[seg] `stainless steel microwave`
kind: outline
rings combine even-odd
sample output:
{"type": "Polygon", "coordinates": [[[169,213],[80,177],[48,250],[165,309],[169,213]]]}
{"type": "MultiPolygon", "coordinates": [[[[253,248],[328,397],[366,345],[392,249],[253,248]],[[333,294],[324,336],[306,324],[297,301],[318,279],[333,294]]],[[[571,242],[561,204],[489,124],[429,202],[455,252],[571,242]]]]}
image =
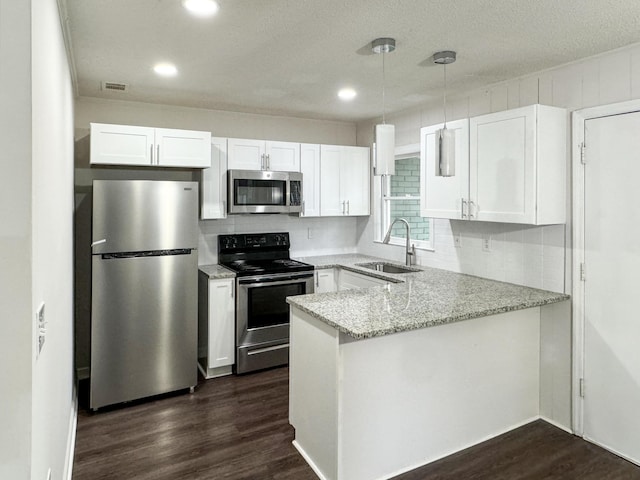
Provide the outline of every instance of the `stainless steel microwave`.
{"type": "Polygon", "coordinates": [[[262,171],[232,169],[227,171],[228,179],[228,214],[254,213],[296,213],[302,211],[302,174],[297,172],[262,171]]]}

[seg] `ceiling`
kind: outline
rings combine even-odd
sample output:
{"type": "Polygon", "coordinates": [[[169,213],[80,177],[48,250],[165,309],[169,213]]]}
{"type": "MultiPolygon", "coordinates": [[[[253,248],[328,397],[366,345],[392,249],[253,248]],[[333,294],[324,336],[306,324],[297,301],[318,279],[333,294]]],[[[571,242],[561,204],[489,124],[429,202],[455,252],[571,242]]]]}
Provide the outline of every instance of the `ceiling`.
{"type": "Polygon", "coordinates": [[[371,53],[370,42],[377,37],[395,37],[398,50],[385,55],[386,113],[408,109],[443,95],[443,66],[434,65],[430,58],[438,50],[455,50],[458,54],[457,62],[447,67],[448,92],[469,90],[559,65],[640,41],[640,1],[631,0],[218,0],[221,9],[214,18],[195,18],[182,8],[180,0],[66,0],[67,23],[79,95],[225,110],[350,121],[359,121],[382,115],[382,56],[371,53]],[[151,68],[157,61],[172,61],[180,72],[173,78],[158,77],[151,68]],[[350,103],[337,99],[337,91],[348,85],[359,93],[350,103]],[[103,81],[129,84],[128,92],[102,91],[103,81]]]}

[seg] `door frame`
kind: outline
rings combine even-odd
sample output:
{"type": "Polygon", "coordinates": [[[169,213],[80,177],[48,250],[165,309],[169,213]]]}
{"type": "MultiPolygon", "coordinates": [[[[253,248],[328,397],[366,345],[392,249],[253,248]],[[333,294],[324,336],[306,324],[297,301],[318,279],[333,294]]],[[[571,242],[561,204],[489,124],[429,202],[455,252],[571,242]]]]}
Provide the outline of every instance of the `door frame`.
{"type": "Polygon", "coordinates": [[[581,265],[585,260],[585,207],[584,203],[585,185],[584,165],[582,163],[582,146],[585,141],[585,120],[636,112],[640,111],[640,100],[632,100],[623,102],[577,110],[572,113],[572,183],[573,197],[572,218],[573,226],[572,230],[573,240],[572,267],[572,300],[573,308],[572,321],[573,331],[572,420],[572,427],[575,434],[582,437],[584,433],[583,427],[584,413],[584,400],[580,394],[581,380],[584,376],[585,342],[585,282],[581,280],[581,265]]]}

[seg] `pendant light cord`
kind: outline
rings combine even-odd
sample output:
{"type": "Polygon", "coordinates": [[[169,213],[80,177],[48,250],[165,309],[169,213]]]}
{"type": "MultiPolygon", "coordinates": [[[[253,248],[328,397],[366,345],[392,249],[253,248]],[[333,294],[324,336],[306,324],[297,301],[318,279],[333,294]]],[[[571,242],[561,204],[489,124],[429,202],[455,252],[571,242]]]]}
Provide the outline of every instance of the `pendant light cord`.
{"type": "Polygon", "coordinates": [[[444,129],[446,129],[446,100],[447,88],[446,67],[446,63],[443,64],[444,70],[444,91],[443,100],[444,120],[444,129]]]}
{"type": "Polygon", "coordinates": [[[385,53],[383,49],[382,54],[382,71],[383,75],[382,96],[382,108],[383,112],[382,123],[385,124],[385,82],[385,53]]]}

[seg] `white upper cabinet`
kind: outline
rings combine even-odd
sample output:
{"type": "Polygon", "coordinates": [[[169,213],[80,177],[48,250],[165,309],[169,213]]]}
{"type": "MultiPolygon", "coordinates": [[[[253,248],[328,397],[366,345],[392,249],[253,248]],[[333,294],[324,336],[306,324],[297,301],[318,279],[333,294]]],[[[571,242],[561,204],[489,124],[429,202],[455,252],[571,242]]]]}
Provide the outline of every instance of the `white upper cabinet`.
{"type": "Polygon", "coordinates": [[[371,177],[369,153],[369,148],[363,147],[347,146],[343,148],[343,155],[341,160],[340,183],[340,196],[346,203],[345,207],[346,215],[357,216],[369,215],[370,211],[370,181],[371,177]]]}
{"type": "Polygon", "coordinates": [[[211,132],[192,131],[121,125],[91,123],[91,155],[90,164],[141,166],[178,167],[191,168],[208,168],[210,164],[211,132]]]}
{"type": "Polygon", "coordinates": [[[227,186],[226,182],[227,162],[227,138],[211,137],[211,167],[203,170],[202,172],[200,193],[201,197],[201,209],[200,211],[201,219],[215,219],[226,218],[226,206],[227,186]]]}
{"type": "Polygon", "coordinates": [[[470,162],[469,217],[477,220],[538,225],[564,223],[566,219],[566,135],[567,115],[565,109],[540,105],[531,106],[470,118],[470,162]]]}
{"type": "Polygon", "coordinates": [[[300,143],[229,138],[228,141],[228,161],[229,169],[252,170],[291,171],[300,172],[300,143]]]}
{"type": "Polygon", "coordinates": [[[423,217],[456,219],[462,219],[462,210],[463,202],[468,202],[469,182],[469,123],[468,118],[447,123],[447,129],[455,131],[456,138],[455,145],[455,175],[450,177],[436,176],[437,167],[436,162],[436,134],[444,125],[442,124],[421,128],[421,175],[422,183],[420,191],[421,201],[421,213],[423,217]]]}
{"type": "Polygon", "coordinates": [[[303,206],[301,216],[308,217],[316,217],[320,215],[320,145],[316,144],[300,144],[300,170],[303,176],[303,206]]]}
{"type": "Polygon", "coordinates": [[[356,216],[369,215],[370,209],[370,173],[369,148],[363,147],[320,145],[320,216],[356,216]]]}
{"type": "Polygon", "coordinates": [[[228,138],[228,169],[253,170],[261,170],[265,169],[265,141],[261,140],[244,139],[228,138]]]}
{"type": "Polygon", "coordinates": [[[300,164],[301,145],[298,143],[274,141],[267,141],[265,146],[266,154],[266,164],[268,170],[277,171],[287,171],[300,172],[301,165],[300,164]]]}
{"type": "Polygon", "coordinates": [[[156,152],[157,166],[192,167],[209,168],[211,160],[211,136],[210,132],[193,131],[156,128],[155,133],[156,152]]]}
{"type": "Polygon", "coordinates": [[[421,215],[426,217],[474,220],[541,225],[566,222],[565,190],[566,186],[566,130],[567,118],[565,109],[540,105],[532,105],[520,108],[447,123],[447,128],[456,131],[455,175],[451,177],[436,176],[435,153],[435,133],[443,125],[421,128],[421,215]]]}

